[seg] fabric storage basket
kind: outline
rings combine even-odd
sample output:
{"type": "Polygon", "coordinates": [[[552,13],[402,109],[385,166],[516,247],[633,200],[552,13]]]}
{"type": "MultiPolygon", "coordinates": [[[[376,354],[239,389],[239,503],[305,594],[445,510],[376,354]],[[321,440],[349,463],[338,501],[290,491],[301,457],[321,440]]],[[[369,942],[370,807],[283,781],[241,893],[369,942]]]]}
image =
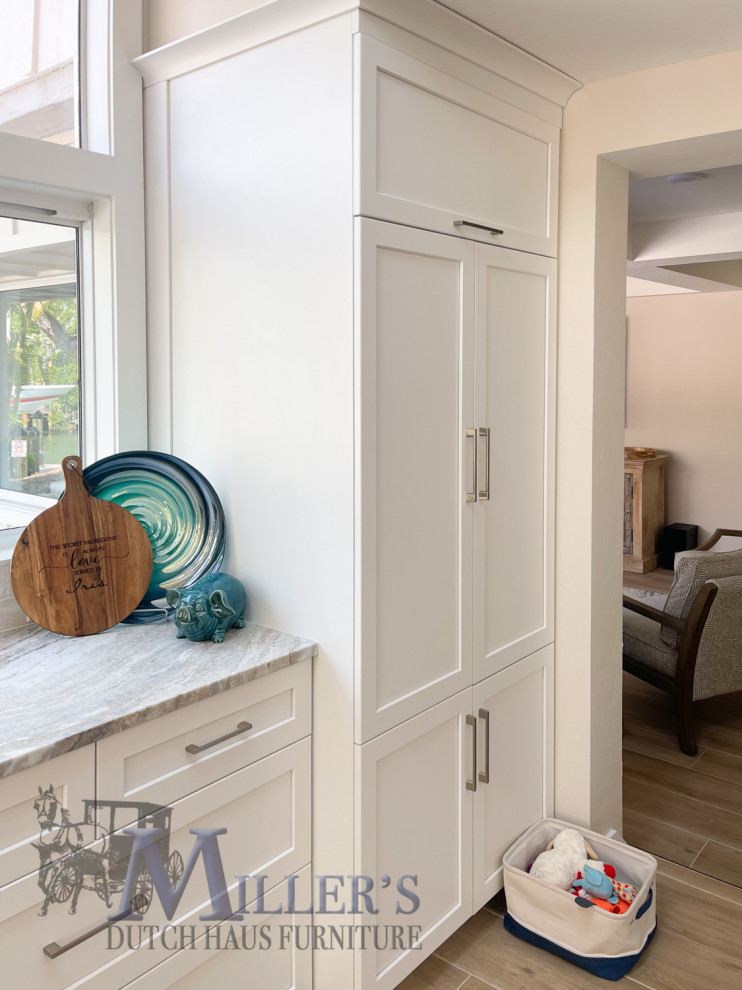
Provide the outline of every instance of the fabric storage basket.
{"type": "Polygon", "coordinates": [[[545,819],[536,823],[511,846],[503,858],[505,891],[507,906],[505,926],[511,933],[570,961],[605,979],[618,980],[630,970],[650,943],[656,929],[655,882],[657,864],[653,857],[622,842],[556,819],[545,819]],[[532,877],[526,872],[527,868],[559,832],[567,828],[575,828],[587,839],[599,859],[615,867],[617,880],[635,885],[638,892],[628,911],[623,914],[614,914],[579,899],[573,894],[532,877]]]}

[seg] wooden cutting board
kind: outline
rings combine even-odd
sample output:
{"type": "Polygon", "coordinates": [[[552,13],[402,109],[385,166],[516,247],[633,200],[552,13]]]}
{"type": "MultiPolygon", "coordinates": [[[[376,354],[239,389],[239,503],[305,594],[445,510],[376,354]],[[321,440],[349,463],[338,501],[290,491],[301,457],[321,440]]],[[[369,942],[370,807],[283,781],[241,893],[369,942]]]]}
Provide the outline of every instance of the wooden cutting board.
{"type": "Polygon", "coordinates": [[[12,588],[19,605],[33,621],[47,629],[64,635],[79,636],[96,633],[118,624],[139,605],[149,585],[153,567],[152,547],[144,528],[132,514],[116,504],[89,496],[83,480],[80,457],[66,457],[61,465],[66,490],[57,504],[42,513],[27,527],[16,545],[11,564],[12,588]]]}

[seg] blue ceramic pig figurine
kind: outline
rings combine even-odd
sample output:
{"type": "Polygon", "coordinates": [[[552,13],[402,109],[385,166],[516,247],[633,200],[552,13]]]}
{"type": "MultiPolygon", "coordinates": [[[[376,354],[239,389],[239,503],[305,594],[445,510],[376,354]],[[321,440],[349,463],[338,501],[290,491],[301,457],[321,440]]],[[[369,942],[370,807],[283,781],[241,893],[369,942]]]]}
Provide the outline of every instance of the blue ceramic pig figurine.
{"type": "Polygon", "coordinates": [[[178,638],[185,638],[193,642],[212,641],[218,643],[223,642],[226,630],[233,628],[243,628],[245,624],[246,594],[243,586],[236,578],[224,573],[218,573],[200,579],[190,587],[182,589],[171,589],[166,592],[168,604],[175,609],[174,617],[178,638]]]}

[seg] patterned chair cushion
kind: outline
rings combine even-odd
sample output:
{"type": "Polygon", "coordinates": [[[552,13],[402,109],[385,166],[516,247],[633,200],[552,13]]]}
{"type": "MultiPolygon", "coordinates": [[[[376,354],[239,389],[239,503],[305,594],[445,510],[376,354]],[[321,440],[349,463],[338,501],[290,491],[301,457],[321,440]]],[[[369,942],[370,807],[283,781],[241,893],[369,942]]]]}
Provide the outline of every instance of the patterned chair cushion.
{"type": "MultiPolygon", "coordinates": [[[[683,619],[687,618],[696,596],[705,582],[717,578],[732,577],[742,575],[742,550],[719,553],[692,550],[678,553],[675,558],[675,574],[673,584],[668,595],[664,610],[668,614],[683,619]]],[[[675,630],[663,626],[661,632],[662,642],[674,649],[677,645],[678,634],[675,630]]]]}
{"type": "Polygon", "coordinates": [[[625,655],[670,677],[674,677],[677,663],[677,650],[668,646],[662,639],[660,622],[623,608],[623,651],[625,655]]]}

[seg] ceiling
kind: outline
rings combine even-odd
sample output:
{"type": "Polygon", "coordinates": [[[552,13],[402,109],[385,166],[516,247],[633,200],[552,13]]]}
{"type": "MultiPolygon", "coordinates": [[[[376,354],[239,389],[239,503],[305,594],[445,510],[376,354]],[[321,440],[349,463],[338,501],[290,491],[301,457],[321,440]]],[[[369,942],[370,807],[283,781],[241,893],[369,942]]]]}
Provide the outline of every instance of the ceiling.
{"type": "MultiPolygon", "coordinates": [[[[727,216],[731,214],[742,215],[742,164],[694,173],[684,173],[685,176],[702,176],[692,181],[669,181],[672,176],[640,178],[632,177],[629,184],[629,225],[688,220],[698,217],[719,217],[722,229],[740,229],[739,219],[727,216]]],[[[742,287],[742,252],[733,257],[729,255],[729,245],[725,243],[725,250],[717,257],[710,255],[702,259],[696,257],[691,264],[659,264],[656,268],[628,261],[627,294],[631,296],[673,293],[692,291],[739,291],[742,287]]]]}
{"type": "Polygon", "coordinates": [[[454,10],[583,83],[653,67],[742,49],[742,0],[650,0],[439,0],[442,5],[454,10]]]}
{"type": "Polygon", "coordinates": [[[701,180],[686,182],[669,182],[667,176],[647,178],[631,178],[630,186],[629,223],[639,223],[738,212],[742,212],[742,164],[722,168],[705,170],[701,180]]]}

